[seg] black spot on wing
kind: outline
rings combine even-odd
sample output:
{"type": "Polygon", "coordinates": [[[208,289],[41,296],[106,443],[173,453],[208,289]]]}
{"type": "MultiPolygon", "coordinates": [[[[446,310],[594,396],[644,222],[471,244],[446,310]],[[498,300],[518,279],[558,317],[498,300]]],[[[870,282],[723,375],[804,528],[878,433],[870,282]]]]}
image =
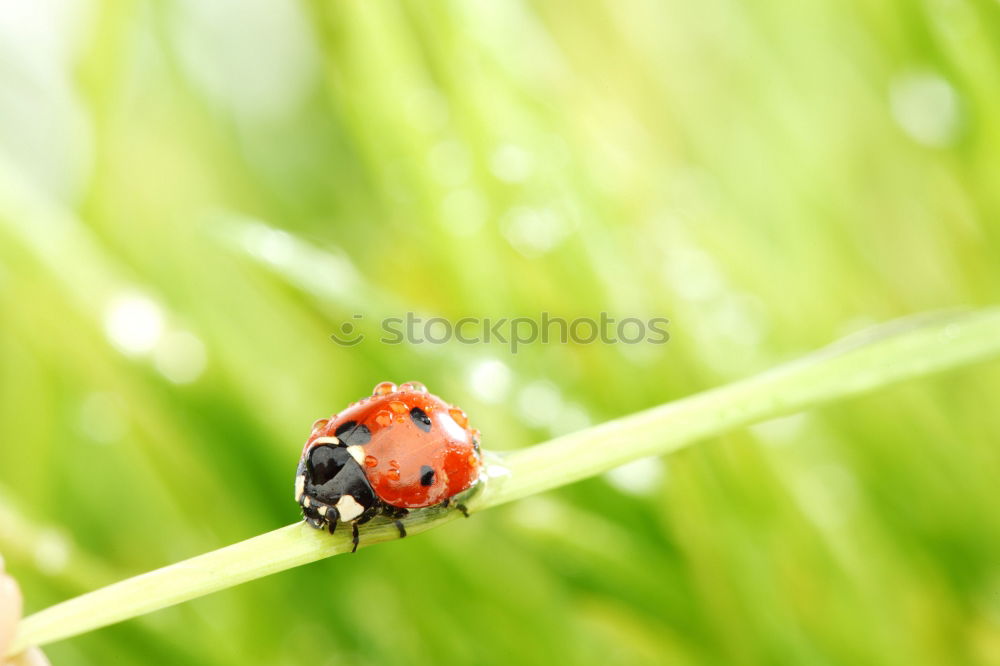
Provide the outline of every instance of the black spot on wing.
{"type": "Polygon", "coordinates": [[[435,474],[434,470],[428,465],[422,465],[420,473],[420,482],[422,486],[430,486],[434,483],[435,474]]]}
{"type": "Polygon", "coordinates": [[[427,414],[419,407],[413,407],[410,411],[410,415],[411,419],[416,426],[425,432],[429,432],[431,428],[431,421],[427,414]]]}
{"type": "Polygon", "coordinates": [[[368,427],[353,421],[348,421],[337,427],[334,434],[341,442],[347,446],[360,445],[367,444],[371,439],[371,433],[368,427]]]}

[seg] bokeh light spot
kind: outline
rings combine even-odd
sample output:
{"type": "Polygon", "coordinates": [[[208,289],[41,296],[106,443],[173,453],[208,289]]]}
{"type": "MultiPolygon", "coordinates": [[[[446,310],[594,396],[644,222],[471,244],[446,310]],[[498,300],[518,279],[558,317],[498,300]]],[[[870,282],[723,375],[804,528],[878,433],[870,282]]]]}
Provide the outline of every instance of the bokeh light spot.
{"type": "Polygon", "coordinates": [[[163,333],[164,325],[164,317],[162,309],[155,301],[144,295],[136,293],[127,293],[114,298],[105,312],[104,327],[108,339],[118,350],[127,355],[136,356],[146,354],[153,350],[163,333]]]}

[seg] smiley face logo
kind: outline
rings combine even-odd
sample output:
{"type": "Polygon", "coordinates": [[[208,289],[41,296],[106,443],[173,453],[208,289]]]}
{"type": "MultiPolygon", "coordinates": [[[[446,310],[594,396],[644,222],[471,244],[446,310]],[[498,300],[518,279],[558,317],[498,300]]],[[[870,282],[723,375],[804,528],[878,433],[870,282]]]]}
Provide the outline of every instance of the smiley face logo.
{"type": "MultiPolygon", "coordinates": [[[[364,340],[365,336],[359,331],[357,326],[351,321],[345,321],[339,326],[339,331],[331,334],[330,338],[339,345],[349,347],[354,346],[364,340]]],[[[364,317],[360,314],[353,314],[352,320],[360,320],[364,317]]]]}

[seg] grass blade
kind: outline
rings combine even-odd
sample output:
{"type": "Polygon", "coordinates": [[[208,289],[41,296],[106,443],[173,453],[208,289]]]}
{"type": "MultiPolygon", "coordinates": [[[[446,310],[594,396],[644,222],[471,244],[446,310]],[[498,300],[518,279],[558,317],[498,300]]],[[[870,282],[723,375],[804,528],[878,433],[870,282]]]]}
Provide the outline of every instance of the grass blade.
{"type": "MultiPolygon", "coordinates": [[[[971,311],[934,313],[892,322],[863,332],[802,358],[759,375],[511,453],[487,466],[489,482],[467,502],[470,511],[479,511],[586,478],[638,458],[668,453],[696,441],[749,424],[883,387],[900,381],[941,371],[1000,355],[1000,307],[971,311]]],[[[22,622],[10,653],[63,639],[264,576],[351,550],[347,529],[331,537],[300,522],[91,592],[31,615],[22,622]]],[[[408,534],[418,533],[459,517],[458,512],[431,510],[405,520],[408,534]]],[[[377,520],[364,527],[362,547],[399,537],[390,521],[377,520]]]]}

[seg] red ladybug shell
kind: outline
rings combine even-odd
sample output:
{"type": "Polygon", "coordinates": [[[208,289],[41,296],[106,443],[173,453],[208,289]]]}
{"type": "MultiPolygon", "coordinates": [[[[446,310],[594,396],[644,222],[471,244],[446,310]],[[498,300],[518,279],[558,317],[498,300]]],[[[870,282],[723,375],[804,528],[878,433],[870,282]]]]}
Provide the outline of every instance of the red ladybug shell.
{"type": "Polygon", "coordinates": [[[303,456],[322,438],[336,437],[351,448],[361,446],[356,455],[375,494],[385,503],[399,508],[419,508],[435,505],[471,487],[478,480],[481,464],[477,431],[469,428],[464,412],[426,391],[422,384],[411,382],[399,386],[386,382],[376,386],[374,395],[353,404],[332,418],[317,421],[304,449],[303,456]]]}

